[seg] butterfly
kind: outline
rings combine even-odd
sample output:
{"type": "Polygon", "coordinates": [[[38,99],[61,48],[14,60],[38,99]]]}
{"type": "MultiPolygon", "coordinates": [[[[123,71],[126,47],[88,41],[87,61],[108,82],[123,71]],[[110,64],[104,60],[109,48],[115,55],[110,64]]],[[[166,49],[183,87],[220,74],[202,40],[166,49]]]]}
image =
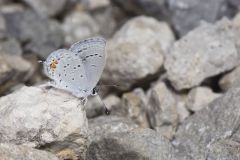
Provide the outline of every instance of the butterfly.
{"type": "Polygon", "coordinates": [[[75,96],[82,99],[84,106],[87,102],[87,97],[90,95],[96,95],[96,86],[100,78],[104,68],[106,60],[106,54],[105,50],[106,44],[106,40],[101,37],[95,37],[77,42],[71,45],[69,49],[60,49],[52,52],[43,63],[43,68],[45,75],[49,77],[51,80],[49,83],[49,85],[59,89],[62,89],[71,93],[75,96]]]}

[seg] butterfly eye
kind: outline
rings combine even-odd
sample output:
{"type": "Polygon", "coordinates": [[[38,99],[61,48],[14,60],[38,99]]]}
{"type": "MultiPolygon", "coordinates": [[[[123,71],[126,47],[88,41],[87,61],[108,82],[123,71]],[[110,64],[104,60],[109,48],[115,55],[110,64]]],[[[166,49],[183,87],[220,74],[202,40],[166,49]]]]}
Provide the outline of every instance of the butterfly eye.
{"type": "Polygon", "coordinates": [[[92,90],[92,95],[96,95],[98,91],[98,88],[96,87],[95,86],[92,90]]]}

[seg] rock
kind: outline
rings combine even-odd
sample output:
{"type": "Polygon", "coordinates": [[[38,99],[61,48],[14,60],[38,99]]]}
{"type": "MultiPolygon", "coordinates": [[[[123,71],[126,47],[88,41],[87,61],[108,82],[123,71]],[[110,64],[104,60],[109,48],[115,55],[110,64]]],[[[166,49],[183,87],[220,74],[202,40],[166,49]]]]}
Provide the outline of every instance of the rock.
{"type": "Polygon", "coordinates": [[[150,15],[155,17],[159,19],[168,19],[170,14],[169,13],[166,5],[167,1],[168,0],[132,0],[128,1],[116,0],[111,0],[113,3],[119,6],[128,12],[133,12],[131,13],[139,14],[150,15]]]}
{"type": "Polygon", "coordinates": [[[109,95],[103,99],[103,103],[98,97],[89,97],[88,103],[86,105],[86,109],[87,117],[90,118],[94,118],[101,115],[105,114],[104,106],[103,105],[105,104],[107,108],[111,110],[111,115],[118,115],[120,103],[120,98],[114,95],[109,95]]]}
{"type": "Polygon", "coordinates": [[[110,0],[100,0],[102,1],[96,0],[87,0],[88,8],[90,10],[94,10],[107,7],[110,6],[110,0]]]}
{"type": "Polygon", "coordinates": [[[235,88],[240,87],[240,68],[239,66],[237,67],[231,72],[223,76],[219,82],[219,84],[222,90],[223,89],[225,91],[226,91],[231,88],[235,88]]]}
{"type": "Polygon", "coordinates": [[[91,143],[93,143],[96,141],[109,134],[119,132],[125,132],[138,128],[138,126],[129,119],[122,117],[110,115],[111,116],[102,116],[92,119],[89,120],[89,138],[91,143]]]}
{"type": "Polygon", "coordinates": [[[172,125],[163,125],[165,126],[156,127],[156,129],[155,129],[159,134],[168,139],[171,140],[173,139],[176,131],[176,127],[175,129],[172,125]]]}
{"type": "Polygon", "coordinates": [[[224,156],[228,155],[232,155],[232,157],[239,157],[239,149],[235,148],[235,146],[239,146],[239,142],[240,132],[239,128],[240,124],[239,117],[240,119],[240,109],[238,104],[240,103],[240,88],[236,88],[229,91],[224,95],[211,103],[206,107],[192,115],[181,125],[179,127],[175,136],[175,140],[173,142],[177,151],[178,151],[177,156],[184,159],[208,159],[208,157],[215,156],[213,159],[224,159],[224,156]],[[219,158],[215,157],[218,151],[223,157],[219,158]],[[210,156],[207,155],[210,154],[210,156]]]}
{"type": "Polygon", "coordinates": [[[55,89],[45,89],[43,85],[42,87],[24,87],[13,93],[3,97],[0,100],[0,143],[10,143],[21,144],[32,147],[40,148],[58,154],[67,149],[72,151],[74,155],[80,158],[84,158],[87,145],[87,134],[88,124],[85,112],[78,99],[62,91],[55,89]]]}
{"type": "Polygon", "coordinates": [[[146,104],[147,106],[147,100],[145,94],[143,90],[139,88],[138,88],[133,91],[134,92],[125,93],[122,97],[121,104],[120,109],[121,107],[124,111],[125,109],[125,113],[126,114],[122,115],[130,118],[137,124],[142,128],[148,128],[149,126],[147,116],[146,110],[147,112],[146,104]]]}
{"type": "MultiPolygon", "coordinates": [[[[6,32],[7,28],[6,27],[6,23],[4,18],[2,14],[0,14],[0,39],[4,39],[6,36],[6,32]]],[[[1,5],[1,0],[0,3],[1,5]]]]}
{"type": "Polygon", "coordinates": [[[142,159],[157,160],[161,159],[162,160],[168,160],[173,159],[173,149],[170,143],[156,132],[152,130],[148,129],[137,129],[127,132],[123,132],[110,134],[106,137],[104,137],[93,143],[89,147],[87,158],[89,160],[113,160],[111,159],[118,160],[126,159],[137,160],[142,159]]]}
{"type": "Polygon", "coordinates": [[[186,118],[190,116],[190,112],[187,110],[186,106],[185,97],[184,100],[181,96],[180,98],[176,98],[178,99],[177,101],[177,105],[176,105],[178,116],[179,122],[180,122],[182,123],[186,118]]]}
{"type": "Polygon", "coordinates": [[[229,140],[220,140],[215,142],[209,146],[208,145],[209,151],[206,156],[209,160],[213,159],[222,160],[236,160],[240,159],[240,154],[239,150],[240,150],[239,144],[240,143],[235,141],[231,139],[229,140]]]}
{"type": "Polygon", "coordinates": [[[58,158],[54,155],[48,152],[35,149],[34,149],[30,147],[18,145],[8,144],[2,144],[1,142],[0,147],[0,159],[3,160],[21,160],[19,159],[26,160],[58,160],[58,158]]]}
{"type": "Polygon", "coordinates": [[[175,43],[174,44],[170,53],[166,55],[166,60],[164,64],[167,71],[168,78],[171,82],[175,89],[179,90],[188,89],[198,85],[207,78],[211,77],[230,70],[239,64],[239,55],[235,45],[236,33],[232,26],[232,24],[228,19],[224,19],[213,25],[206,23],[204,23],[199,27],[195,29],[175,43]]]}
{"type": "Polygon", "coordinates": [[[160,22],[150,17],[141,16],[128,21],[114,36],[108,43],[107,51],[108,55],[108,61],[107,59],[105,70],[102,76],[103,81],[111,82],[114,84],[119,84],[119,89],[123,90],[127,90],[133,85],[137,83],[142,82],[146,79],[147,76],[152,75],[152,77],[157,75],[163,63],[163,59],[164,51],[168,50],[174,39],[173,34],[168,25],[164,22],[160,22]]]}
{"type": "Polygon", "coordinates": [[[93,36],[98,35],[99,30],[99,26],[98,25],[92,17],[87,13],[81,11],[75,10],[67,16],[66,16],[62,25],[62,28],[65,34],[65,43],[68,45],[70,45],[76,42],[93,36]]]}
{"type": "Polygon", "coordinates": [[[22,82],[24,82],[28,80],[32,75],[34,70],[32,66],[29,62],[25,60],[21,57],[22,51],[19,44],[16,40],[12,39],[7,39],[3,41],[0,41],[0,94],[2,94],[10,90],[10,88],[22,82]]]}
{"type": "Polygon", "coordinates": [[[61,46],[63,42],[63,34],[61,30],[60,26],[56,21],[48,20],[44,18],[39,17],[38,15],[33,12],[29,10],[24,10],[22,11],[18,11],[14,12],[6,13],[3,14],[6,21],[7,31],[7,32],[9,36],[14,37],[18,40],[23,44],[24,44],[24,50],[32,52],[38,54],[40,57],[45,58],[54,50],[61,46]]]}
{"type": "Polygon", "coordinates": [[[221,96],[221,94],[215,93],[209,88],[207,87],[199,87],[192,89],[189,93],[187,99],[186,105],[189,110],[193,111],[197,111],[202,109],[202,108],[207,106],[207,104],[208,104],[217,98],[221,96]]]}
{"type": "Polygon", "coordinates": [[[167,2],[172,16],[171,19],[172,24],[175,29],[179,34],[181,36],[185,35],[185,34],[193,29],[199,25],[200,21],[214,22],[219,19],[222,15],[228,15],[228,9],[227,5],[226,0],[176,0],[170,0],[167,2]]]}
{"type": "Polygon", "coordinates": [[[105,37],[109,38],[110,37],[112,36],[116,29],[119,22],[118,23],[115,17],[116,8],[115,8],[111,6],[109,7],[107,7],[98,11],[95,11],[93,15],[93,19],[94,18],[96,22],[99,27],[99,33],[105,37]]]}
{"type": "Polygon", "coordinates": [[[32,8],[40,15],[44,17],[50,17],[55,16],[64,10],[65,5],[66,7],[67,1],[68,0],[20,0],[26,3],[32,8]]]}
{"type": "Polygon", "coordinates": [[[158,127],[165,125],[169,125],[176,126],[178,123],[178,115],[176,105],[177,107],[177,102],[174,96],[174,95],[167,87],[162,81],[158,82],[149,90],[150,96],[149,98],[148,117],[150,121],[151,127],[155,128],[158,127]]]}

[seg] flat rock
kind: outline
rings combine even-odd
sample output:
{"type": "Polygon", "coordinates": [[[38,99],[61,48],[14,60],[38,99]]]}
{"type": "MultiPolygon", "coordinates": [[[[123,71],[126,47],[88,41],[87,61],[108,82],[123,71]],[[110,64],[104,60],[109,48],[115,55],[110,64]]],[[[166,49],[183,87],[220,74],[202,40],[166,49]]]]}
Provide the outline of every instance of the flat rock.
{"type": "Polygon", "coordinates": [[[62,31],[60,26],[58,22],[44,18],[41,17],[32,11],[30,10],[25,9],[25,10],[18,11],[18,10],[10,12],[4,12],[4,14],[3,15],[6,21],[7,30],[7,34],[12,37],[16,38],[18,40],[23,44],[24,44],[24,51],[35,53],[41,57],[42,58],[46,58],[50,53],[58,48],[63,44],[63,40],[64,40],[62,31]]]}
{"type": "Polygon", "coordinates": [[[171,145],[168,140],[159,135],[157,132],[150,129],[137,129],[130,131],[126,132],[114,133],[110,134],[106,137],[104,137],[93,143],[89,147],[87,158],[89,160],[113,160],[111,159],[118,160],[126,159],[137,160],[141,159],[156,160],[172,160],[174,155],[173,154],[173,149],[171,145]]]}
{"type": "Polygon", "coordinates": [[[147,98],[145,95],[144,91],[140,88],[137,88],[130,92],[123,94],[120,107],[121,108],[124,110],[125,110],[125,114],[123,116],[129,117],[130,118],[137,124],[141,127],[144,128],[148,128],[149,126],[147,115],[147,106],[146,108],[147,102],[147,98]]]}
{"type": "Polygon", "coordinates": [[[173,26],[179,34],[181,36],[185,35],[187,33],[199,25],[200,21],[214,22],[219,19],[222,15],[228,15],[228,9],[227,4],[225,0],[170,0],[166,3],[168,3],[169,9],[172,16],[171,19],[173,26]]]}
{"type": "Polygon", "coordinates": [[[149,17],[142,16],[131,19],[127,22],[113,37],[108,43],[107,51],[108,55],[108,61],[107,59],[105,70],[102,76],[103,81],[111,82],[114,84],[119,84],[119,89],[126,90],[130,88],[133,84],[144,81],[145,78],[150,75],[156,75],[159,71],[162,66],[163,62],[164,51],[168,50],[172,43],[174,39],[173,34],[169,26],[165,22],[161,22],[149,17]]]}
{"type": "Polygon", "coordinates": [[[232,24],[228,19],[224,19],[214,24],[204,23],[199,27],[190,32],[186,36],[175,42],[170,52],[166,56],[166,60],[164,64],[167,71],[167,76],[176,90],[188,89],[198,85],[207,78],[211,77],[230,70],[237,66],[239,63],[239,55],[237,49],[235,45],[236,34],[235,29],[234,30],[232,24]]]}
{"type": "Polygon", "coordinates": [[[98,35],[99,29],[98,25],[95,21],[92,16],[87,13],[80,11],[76,9],[73,12],[66,16],[62,25],[62,28],[65,34],[65,43],[68,45],[70,45],[78,41],[94,36],[98,35]]]}
{"type": "Polygon", "coordinates": [[[238,104],[240,103],[240,88],[236,88],[229,91],[224,95],[211,103],[202,109],[191,116],[180,125],[173,142],[177,151],[178,151],[177,156],[183,159],[197,159],[201,160],[206,159],[213,157],[212,159],[223,159],[229,155],[228,159],[238,159],[239,155],[239,144],[240,132],[239,128],[240,124],[240,108],[238,104]],[[229,158],[234,156],[235,158],[229,158]]]}
{"type": "Polygon", "coordinates": [[[55,155],[48,152],[35,149],[34,149],[30,147],[20,145],[16,145],[4,143],[1,143],[0,146],[0,159],[3,160],[21,160],[19,159],[26,160],[58,160],[58,159],[55,155]]]}
{"type": "Polygon", "coordinates": [[[55,16],[64,10],[65,5],[66,7],[67,1],[68,0],[20,0],[27,4],[33,9],[40,15],[44,17],[50,17],[55,16]]]}
{"type": "Polygon", "coordinates": [[[214,93],[210,88],[206,87],[197,87],[193,89],[189,92],[187,99],[186,105],[189,110],[193,111],[197,111],[202,109],[202,108],[207,106],[207,104],[208,104],[217,98],[221,96],[222,95],[218,93],[214,93]]]}
{"type": "Polygon", "coordinates": [[[148,91],[150,96],[149,96],[148,115],[150,122],[151,127],[155,128],[158,127],[165,125],[169,125],[176,126],[178,123],[178,114],[176,106],[177,106],[177,102],[175,97],[174,96],[174,95],[167,87],[164,82],[159,81],[148,91]]]}
{"type": "Polygon", "coordinates": [[[66,149],[71,150],[73,154],[79,157],[84,157],[86,149],[88,123],[87,121],[86,114],[78,99],[62,91],[55,89],[47,89],[43,86],[39,87],[23,87],[17,91],[1,98],[0,101],[0,143],[9,143],[22,144],[27,146],[39,148],[50,151],[57,154],[66,149]]]}

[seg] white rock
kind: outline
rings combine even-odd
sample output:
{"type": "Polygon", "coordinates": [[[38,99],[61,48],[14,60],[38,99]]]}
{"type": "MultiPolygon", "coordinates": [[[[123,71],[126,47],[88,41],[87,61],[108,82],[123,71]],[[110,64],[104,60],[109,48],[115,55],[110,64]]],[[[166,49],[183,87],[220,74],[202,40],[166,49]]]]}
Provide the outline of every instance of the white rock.
{"type": "Polygon", "coordinates": [[[86,13],[81,11],[75,10],[65,18],[63,23],[62,28],[65,33],[66,37],[65,38],[65,42],[67,45],[71,45],[71,44],[76,42],[90,37],[98,34],[99,30],[99,26],[98,25],[95,21],[90,15],[86,13]]]}
{"type": "Polygon", "coordinates": [[[174,96],[174,95],[167,87],[163,82],[159,81],[148,91],[150,95],[149,99],[148,114],[149,119],[152,127],[156,128],[164,125],[169,125],[176,126],[178,122],[178,114],[176,106],[177,106],[177,102],[174,96]]]}
{"type": "Polygon", "coordinates": [[[55,153],[60,152],[65,149],[70,149],[74,153],[80,157],[84,157],[86,149],[87,133],[88,125],[85,112],[78,99],[62,91],[54,89],[47,90],[42,87],[24,87],[19,90],[0,99],[0,142],[12,142],[16,144],[21,144],[32,147],[40,147],[55,153]]]}
{"type": "Polygon", "coordinates": [[[219,84],[221,88],[221,89],[225,90],[225,91],[231,88],[236,88],[240,86],[240,68],[239,66],[236,68],[231,72],[222,77],[220,81],[219,80],[219,84]]]}
{"type": "Polygon", "coordinates": [[[221,96],[221,94],[215,93],[209,88],[205,87],[199,87],[192,89],[189,93],[187,99],[186,105],[189,110],[196,111],[200,110],[205,107],[211,102],[217,98],[221,96]]]}
{"type": "Polygon", "coordinates": [[[134,84],[143,79],[147,76],[157,74],[163,63],[164,51],[168,50],[172,43],[174,39],[173,33],[168,25],[164,22],[160,22],[152,18],[144,16],[140,16],[132,19],[127,22],[114,36],[108,43],[107,51],[108,57],[104,73],[103,74],[103,80],[108,82],[110,81],[117,84],[120,84],[121,89],[125,90],[134,84]]]}
{"type": "Polygon", "coordinates": [[[149,128],[149,124],[148,122],[146,110],[147,110],[146,104],[147,106],[147,100],[144,91],[140,88],[138,88],[133,91],[128,93],[126,93],[122,96],[121,105],[119,108],[123,108],[121,109],[126,111],[125,116],[130,118],[137,124],[141,127],[144,128],[149,128]]]}
{"type": "Polygon", "coordinates": [[[54,155],[48,152],[35,149],[33,149],[33,148],[21,145],[15,145],[11,144],[1,143],[0,146],[0,159],[3,160],[39,160],[58,160],[58,158],[54,155]]]}
{"type": "Polygon", "coordinates": [[[236,33],[232,26],[232,24],[228,19],[224,19],[214,24],[204,23],[199,27],[190,32],[184,37],[178,41],[174,43],[173,47],[169,54],[166,55],[166,60],[164,64],[165,68],[166,68],[168,77],[175,89],[179,90],[191,88],[198,85],[207,78],[221,73],[230,70],[239,64],[239,55],[235,45],[236,33]]]}

